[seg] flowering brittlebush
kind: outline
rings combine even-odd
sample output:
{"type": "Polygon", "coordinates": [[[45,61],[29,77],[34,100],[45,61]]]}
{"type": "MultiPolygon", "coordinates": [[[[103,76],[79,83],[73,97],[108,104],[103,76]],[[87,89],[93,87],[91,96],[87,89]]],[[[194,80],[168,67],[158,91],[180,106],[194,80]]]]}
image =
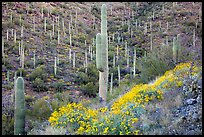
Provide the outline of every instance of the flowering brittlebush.
{"type": "MultiPolygon", "coordinates": [[[[71,103],[66,106],[61,107],[58,111],[54,111],[49,119],[52,126],[58,127],[62,127],[66,128],[67,127],[72,129],[73,134],[84,134],[89,135],[87,134],[102,135],[119,135],[132,134],[137,135],[142,134],[137,126],[133,126],[139,121],[139,117],[144,110],[145,112],[145,105],[152,100],[156,99],[160,100],[163,99],[163,93],[168,89],[176,86],[180,88],[183,84],[183,81],[182,81],[185,76],[189,75],[189,71],[192,63],[182,63],[178,65],[172,70],[166,71],[164,75],[160,77],[150,84],[140,84],[135,86],[128,92],[116,100],[112,105],[110,109],[106,107],[102,107],[98,109],[91,109],[86,107],[81,103],[71,103]]],[[[197,75],[201,69],[193,65],[191,75],[197,75]]]]}

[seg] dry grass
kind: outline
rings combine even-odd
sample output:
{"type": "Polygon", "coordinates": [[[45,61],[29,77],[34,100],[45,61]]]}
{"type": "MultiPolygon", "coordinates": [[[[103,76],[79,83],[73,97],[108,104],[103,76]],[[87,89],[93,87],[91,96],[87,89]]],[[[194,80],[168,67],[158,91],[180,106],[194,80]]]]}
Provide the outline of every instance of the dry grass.
{"type": "Polygon", "coordinates": [[[66,131],[66,129],[64,128],[59,127],[61,128],[53,128],[52,126],[48,126],[44,128],[46,129],[44,131],[42,130],[35,130],[37,129],[30,130],[32,131],[28,134],[31,135],[65,135],[66,131]]]}

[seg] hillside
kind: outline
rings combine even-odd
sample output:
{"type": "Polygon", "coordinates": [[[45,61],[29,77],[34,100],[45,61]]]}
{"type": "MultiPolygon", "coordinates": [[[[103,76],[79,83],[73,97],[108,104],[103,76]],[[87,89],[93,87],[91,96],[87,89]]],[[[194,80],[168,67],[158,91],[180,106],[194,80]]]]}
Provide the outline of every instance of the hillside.
{"type": "MultiPolygon", "coordinates": [[[[14,98],[14,78],[22,76],[25,82],[26,118],[26,132],[30,134],[32,129],[42,129],[41,125],[49,125],[48,120],[53,112],[61,107],[71,103],[82,103],[90,107],[90,111],[94,111],[104,107],[100,104],[98,95],[99,83],[99,73],[96,67],[96,34],[101,32],[101,8],[102,2],[2,2],[2,104],[3,134],[13,134],[14,98]],[[7,127],[4,123],[9,123],[7,127]]],[[[106,2],[107,10],[108,54],[108,61],[109,71],[108,82],[114,84],[108,84],[107,103],[108,108],[115,104],[123,97],[131,93],[132,89],[135,85],[146,84],[151,84],[156,78],[166,74],[170,70],[176,67],[179,63],[192,62],[199,68],[202,66],[202,2],[130,2],[106,2]],[[175,45],[177,46],[175,55],[173,50],[175,45]]],[[[166,129],[162,132],[156,134],[186,134],[184,128],[179,131],[170,133],[166,129]]],[[[184,97],[180,94],[183,103],[187,99],[191,99],[194,97],[184,97]]],[[[200,135],[200,128],[196,129],[194,126],[195,130],[188,134],[194,134],[197,130],[200,135]]],[[[142,130],[141,134],[153,134],[142,130]]],[[[203,77],[197,72],[200,81],[203,77]]],[[[97,132],[88,132],[85,134],[94,134],[97,132]]],[[[172,90],[177,87],[171,85],[172,90]]],[[[176,114],[181,117],[180,111],[176,114]]],[[[73,131],[68,131],[74,134],[77,132],[73,131]]],[[[182,83],[188,78],[183,78],[182,83]]],[[[179,86],[184,88],[185,84],[179,86]]],[[[137,94],[133,93],[132,97],[137,94]]],[[[138,128],[137,134],[140,133],[138,128]]],[[[194,111],[198,111],[196,107],[194,111]]],[[[177,93],[174,93],[177,97],[177,93]]],[[[124,131],[124,134],[128,133],[124,131]]]]}

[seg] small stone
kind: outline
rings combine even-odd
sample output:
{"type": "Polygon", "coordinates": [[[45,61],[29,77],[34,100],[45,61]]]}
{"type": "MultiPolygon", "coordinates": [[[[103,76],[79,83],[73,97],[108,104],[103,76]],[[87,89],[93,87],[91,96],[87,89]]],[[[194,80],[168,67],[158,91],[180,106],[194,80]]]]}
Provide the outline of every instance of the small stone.
{"type": "Polygon", "coordinates": [[[188,105],[192,105],[196,103],[197,103],[196,99],[187,99],[186,102],[188,105]]]}

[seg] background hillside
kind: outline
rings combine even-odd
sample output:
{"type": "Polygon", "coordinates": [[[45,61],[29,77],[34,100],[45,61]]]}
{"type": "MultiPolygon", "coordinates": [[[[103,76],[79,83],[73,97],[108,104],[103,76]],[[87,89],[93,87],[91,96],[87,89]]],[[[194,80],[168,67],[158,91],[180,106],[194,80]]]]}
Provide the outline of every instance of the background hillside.
{"type": "MultiPolygon", "coordinates": [[[[2,116],[4,124],[9,123],[3,130],[3,134],[13,134],[13,123],[14,103],[12,100],[14,92],[14,75],[23,76],[25,83],[26,107],[26,130],[28,132],[35,127],[40,127],[41,123],[46,123],[52,112],[62,106],[72,102],[82,102],[91,101],[89,105],[93,108],[100,108],[98,96],[98,71],[96,68],[96,46],[95,42],[96,34],[101,31],[101,8],[102,2],[2,2],[2,49],[2,80],[2,116]],[[21,61],[21,47],[24,47],[24,63],[23,68],[21,61]],[[57,70],[56,76],[54,72],[55,57],[56,58],[57,70]]],[[[111,84],[111,73],[113,73],[113,89],[111,90],[109,86],[108,99],[108,107],[110,105],[137,84],[144,83],[150,83],[157,77],[161,76],[168,70],[172,69],[181,62],[195,61],[198,66],[202,65],[202,2],[106,2],[107,7],[109,58],[109,81],[111,84]],[[177,39],[178,44],[180,47],[176,63],[174,60],[172,48],[173,46],[173,39],[177,39]],[[118,74],[118,65],[120,68],[120,77],[118,74]],[[134,59],[134,53],[136,49],[136,59],[134,59]],[[134,70],[134,60],[136,61],[134,70]]]]}

